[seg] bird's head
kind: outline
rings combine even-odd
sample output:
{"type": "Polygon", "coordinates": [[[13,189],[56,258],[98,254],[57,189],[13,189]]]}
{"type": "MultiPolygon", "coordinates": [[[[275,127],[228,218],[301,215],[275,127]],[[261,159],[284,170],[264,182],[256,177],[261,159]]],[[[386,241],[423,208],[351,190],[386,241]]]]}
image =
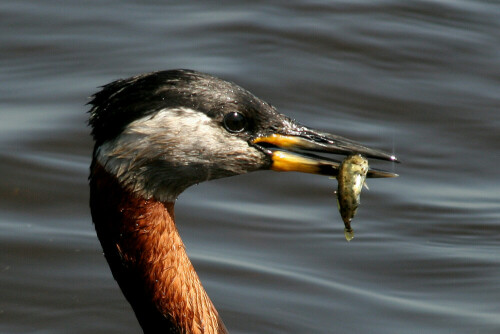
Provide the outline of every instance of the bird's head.
{"type": "MultiPolygon", "coordinates": [[[[359,152],[369,158],[396,161],[395,157],[383,152],[369,148],[345,138],[308,128],[277,112],[275,108],[237,85],[206,74],[188,70],[171,70],[142,75],[110,83],[92,97],[89,122],[95,142],[94,163],[99,163],[125,187],[145,198],[154,198],[161,201],[174,201],[181,192],[191,185],[208,180],[266,169],[281,171],[295,171],[336,176],[339,162],[316,153],[346,155],[359,152]]],[[[395,174],[371,169],[367,177],[389,177],[395,174]]]]}

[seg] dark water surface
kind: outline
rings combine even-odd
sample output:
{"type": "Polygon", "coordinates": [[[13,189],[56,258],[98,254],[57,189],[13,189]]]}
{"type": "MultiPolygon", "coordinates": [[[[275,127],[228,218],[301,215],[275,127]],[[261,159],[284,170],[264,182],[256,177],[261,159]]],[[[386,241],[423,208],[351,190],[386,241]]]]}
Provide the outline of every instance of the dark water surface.
{"type": "Polygon", "coordinates": [[[402,175],[398,179],[370,181],[355,223],[356,238],[347,244],[333,194],[336,182],[320,176],[263,172],[201,184],[182,194],[175,209],[180,230],[196,269],[231,333],[500,333],[500,1],[290,1],[280,5],[253,2],[169,5],[162,1],[89,1],[85,2],[2,0],[0,7],[0,333],[137,333],[141,330],[105,263],[89,215],[87,177],[92,145],[86,123],[87,98],[101,85],[115,79],[153,70],[192,67],[236,82],[303,123],[355,139],[371,146],[394,152],[404,163],[398,166],[384,165],[402,175]]]}

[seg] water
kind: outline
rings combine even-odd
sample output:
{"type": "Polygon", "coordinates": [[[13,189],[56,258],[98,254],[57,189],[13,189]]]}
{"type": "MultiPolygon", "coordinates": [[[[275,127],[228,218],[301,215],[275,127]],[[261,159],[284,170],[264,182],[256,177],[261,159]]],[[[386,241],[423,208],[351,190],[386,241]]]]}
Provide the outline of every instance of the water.
{"type": "Polygon", "coordinates": [[[141,331],[131,310],[113,280],[101,252],[89,215],[87,177],[92,145],[85,122],[88,98],[99,86],[118,78],[159,69],[192,68],[235,81],[301,122],[393,152],[404,162],[400,166],[382,165],[402,175],[398,179],[370,181],[354,224],[356,238],[347,244],[333,194],[336,183],[321,176],[264,172],[199,184],[181,195],[176,208],[180,231],[198,273],[231,333],[500,333],[500,261],[498,257],[500,242],[499,149],[500,135],[500,3],[493,1],[290,1],[285,5],[243,2],[168,5],[161,1],[149,1],[139,4],[131,1],[87,2],[4,0],[0,6],[0,289],[0,333],[136,333],[141,331]]]}

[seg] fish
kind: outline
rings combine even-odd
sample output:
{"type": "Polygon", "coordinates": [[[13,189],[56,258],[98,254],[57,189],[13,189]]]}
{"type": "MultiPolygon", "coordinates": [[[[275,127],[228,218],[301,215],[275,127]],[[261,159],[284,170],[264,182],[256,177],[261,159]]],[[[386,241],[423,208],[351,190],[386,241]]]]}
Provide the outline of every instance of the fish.
{"type": "Polygon", "coordinates": [[[338,208],[345,227],[344,231],[347,242],[354,238],[354,233],[351,227],[351,222],[356,213],[358,207],[360,203],[360,196],[366,177],[369,167],[368,160],[360,154],[354,154],[345,158],[339,167],[337,178],[338,185],[337,194],[337,198],[338,208]]]}

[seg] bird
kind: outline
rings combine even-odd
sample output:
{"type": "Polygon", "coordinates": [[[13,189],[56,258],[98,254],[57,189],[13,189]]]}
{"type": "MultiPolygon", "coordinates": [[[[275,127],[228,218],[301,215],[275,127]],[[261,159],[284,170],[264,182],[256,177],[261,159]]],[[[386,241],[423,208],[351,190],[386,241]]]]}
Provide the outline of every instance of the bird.
{"type": "MultiPolygon", "coordinates": [[[[263,170],[290,171],[335,176],[340,162],[333,157],[358,153],[369,158],[397,162],[396,157],[380,150],[370,148],[347,138],[310,128],[278,112],[276,108],[236,84],[211,75],[191,70],[178,69],[147,73],[108,83],[90,98],[89,122],[94,144],[89,180],[90,190],[90,208],[95,230],[112,273],[126,299],[130,304],[144,333],[224,334],[228,331],[202,284],[189,258],[176,226],[174,206],[179,195],[190,186],[205,181],[263,170]]],[[[394,173],[370,168],[367,177],[393,177],[394,173]]]]}

